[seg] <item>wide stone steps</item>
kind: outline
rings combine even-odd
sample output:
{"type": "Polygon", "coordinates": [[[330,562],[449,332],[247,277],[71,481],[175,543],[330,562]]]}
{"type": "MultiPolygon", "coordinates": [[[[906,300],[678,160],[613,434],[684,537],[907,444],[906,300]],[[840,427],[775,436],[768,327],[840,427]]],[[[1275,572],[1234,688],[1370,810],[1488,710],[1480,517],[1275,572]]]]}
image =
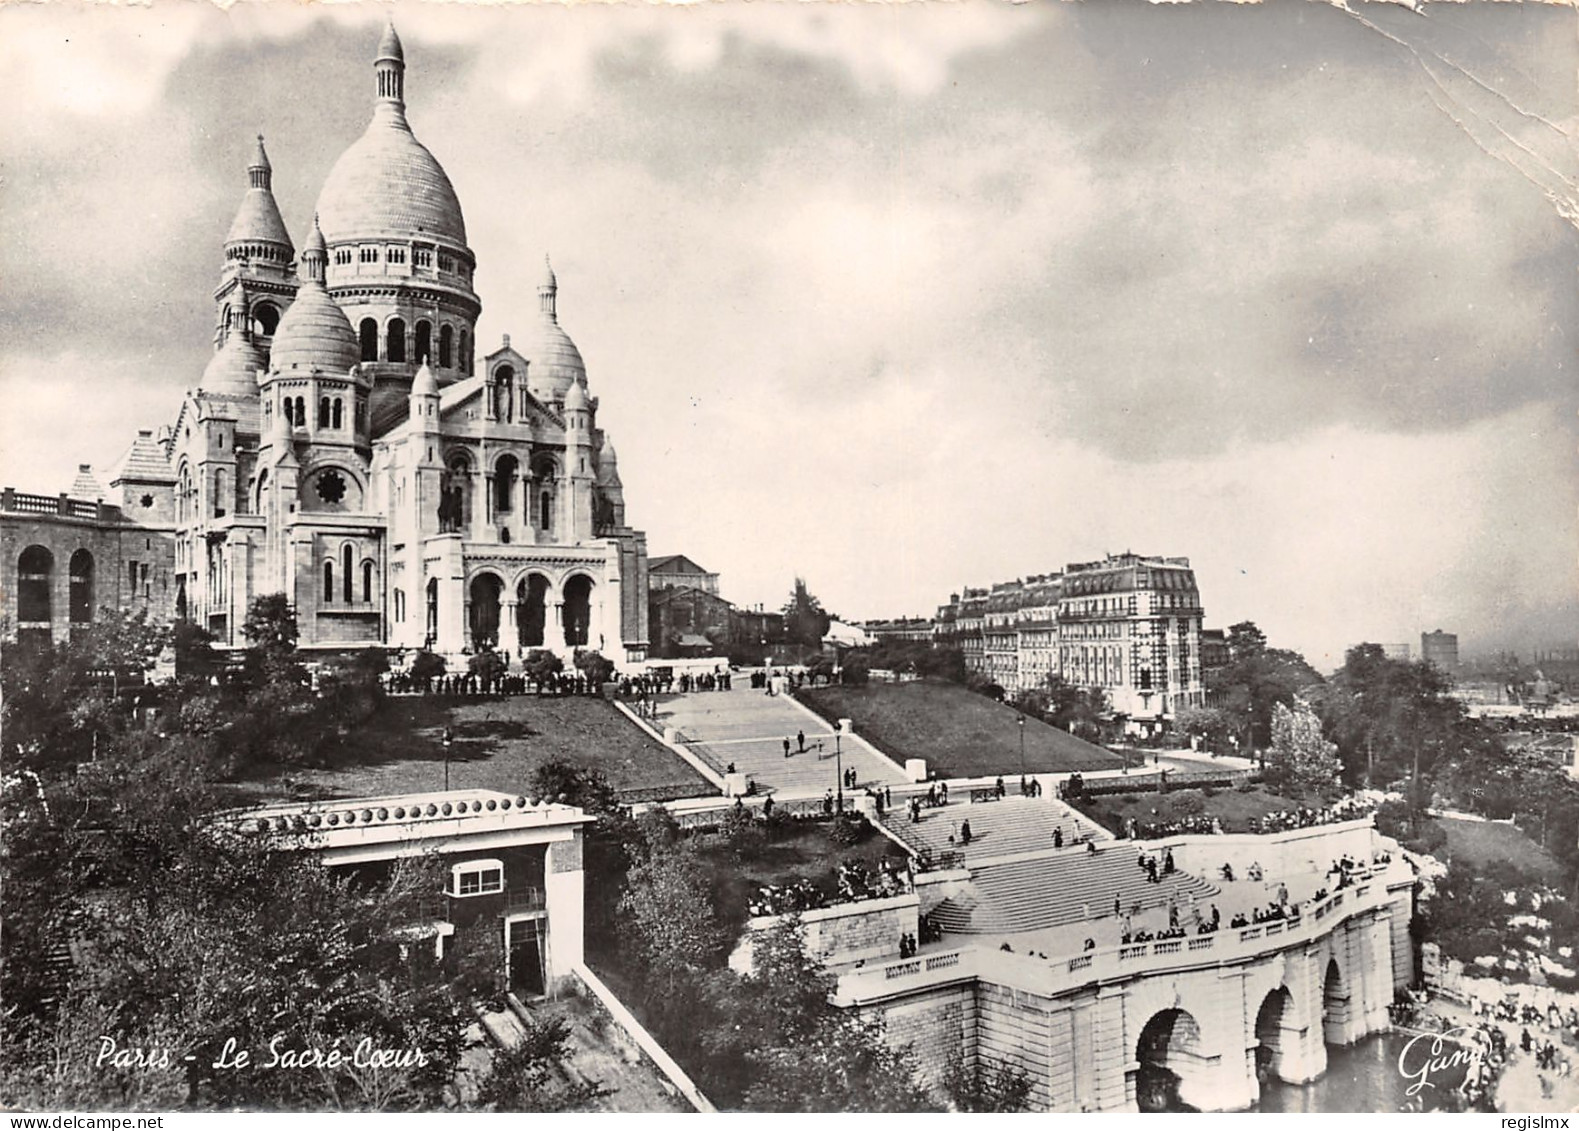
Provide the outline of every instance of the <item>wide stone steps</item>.
{"type": "Polygon", "coordinates": [[[1046,857],[972,868],[972,880],[963,893],[949,897],[930,912],[934,925],[947,932],[966,934],[994,934],[1038,930],[1112,915],[1115,895],[1124,911],[1139,903],[1143,912],[1176,901],[1183,919],[1192,892],[1201,908],[1219,889],[1199,877],[1177,871],[1153,885],[1136,862],[1137,854],[1129,844],[1108,842],[1097,854],[1071,850],[1046,857]]]}
{"type": "Polygon", "coordinates": [[[767,696],[763,691],[737,687],[730,691],[701,692],[659,697],[657,728],[676,727],[689,749],[723,775],[731,764],[758,784],[759,791],[801,794],[837,790],[840,769],[857,771],[857,794],[867,786],[903,785],[903,775],[890,763],[871,754],[862,746],[847,740],[836,744],[833,728],[781,696],[767,696]],[[791,756],[785,758],[783,741],[790,739],[791,756]],[[805,750],[799,749],[799,734],[804,734],[805,750]]]}
{"type": "Polygon", "coordinates": [[[1028,798],[1012,795],[997,801],[969,803],[967,790],[955,790],[949,805],[920,809],[920,821],[912,822],[905,804],[907,798],[896,796],[893,810],[885,814],[884,825],[914,852],[926,851],[935,854],[951,850],[963,852],[967,866],[973,861],[1053,849],[1055,830],[1061,830],[1064,845],[1073,845],[1086,838],[1106,839],[1107,833],[1062,802],[1048,797],[1028,798]],[[962,824],[969,821],[972,837],[968,847],[961,842],[962,824]]]}

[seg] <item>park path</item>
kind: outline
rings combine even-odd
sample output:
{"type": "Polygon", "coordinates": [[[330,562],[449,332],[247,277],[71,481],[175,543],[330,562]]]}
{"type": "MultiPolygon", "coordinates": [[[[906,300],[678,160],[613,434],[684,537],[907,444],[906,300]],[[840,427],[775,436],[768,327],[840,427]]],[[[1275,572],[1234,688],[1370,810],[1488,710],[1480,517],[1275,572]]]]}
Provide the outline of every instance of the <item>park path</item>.
{"type": "Polygon", "coordinates": [[[839,767],[856,770],[858,787],[904,784],[904,775],[896,766],[849,739],[837,740],[833,727],[783,695],[768,695],[760,689],[741,688],[728,691],[698,692],[660,697],[656,726],[677,728],[692,750],[723,773],[731,763],[762,791],[788,796],[818,795],[837,787],[839,767]],[[785,757],[784,740],[789,739],[790,755],[785,757]]]}

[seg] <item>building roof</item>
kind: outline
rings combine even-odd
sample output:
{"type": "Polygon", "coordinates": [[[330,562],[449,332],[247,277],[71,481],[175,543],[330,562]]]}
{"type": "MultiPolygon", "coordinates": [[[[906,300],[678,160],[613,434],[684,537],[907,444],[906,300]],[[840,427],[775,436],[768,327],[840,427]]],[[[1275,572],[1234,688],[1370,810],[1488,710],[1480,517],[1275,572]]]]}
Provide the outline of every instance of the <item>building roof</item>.
{"type": "Polygon", "coordinates": [[[687,574],[701,576],[709,575],[709,571],[684,555],[678,554],[658,557],[649,560],[648,568],[649,576],[654,573],[677,574],[687,574]]]}
{"type": "Polygon", "coordinates": [[[656,604],[664,604],[687,597],[697,597],[733,608],[733,604],[726,599],[699,587],[687,585],[669,586],[649,592],[649,602],[656,604]]]}
{"type": "MultiPolygon", "coordinates": [[[[330,297],[322,279],[309,275],[282,317],[274,335],[270,363],[272,370],[283,373],[292,369],[309,370],[315,367],[323,371],[342,375],[361,361],[360,343],[343,309],[330,297]]],[[[309,245],[309,251],[319,238],[315,225],[315,235],[309,245]]]]}
{"type": "Polygon", "coordinates": [[[271,169],[261,134],[257,140],[256,154],[248,168],[250,184],[226,237],[226,244],[251,241],[276,243],[283,246],[288,254],[294,247],[271,189],[270,179],[271,169]]]}
{"type": "Polygon", "coordinates": [[[111,483],[124,481],[158,483],[172,483],[176,480],[167,460],[163,446],[155,439],[151,430],[140,430],[136,439],[111,472],[111,483]]]}
{"type": "Polygon", "coordinates": [[[94,472],[90,464],[79,464],[77,473],[68,491],[68,495],[74,499],[94,501],[108,498],[111,493],[94,472]]]}
{"type": "MultiPolygon", "coordinates": [[[[319,197],[317,209],[327,240],[334,243],[362,238],[404,238],[440,240],[465,249],[466,231],[459,200],[445,171],[429,151],[414,136],[405,117],[403,101],[383,97],[376,102],[373,117],[362,137],[345,150],[330,172],[319,197]]],[[[379,58],[399,58],[399,39],[389,27],[380,46],[379,58]]]]}
{"type": "Polygon", "coordinates": [[[256,395],[258,391],[257,372],[266,368],[267,363],[261,351],[249,338],[238,332],[230,332],[223,345],[213,356],[205,368],[198,387],[206,394],[247,397],[256,395]]]}

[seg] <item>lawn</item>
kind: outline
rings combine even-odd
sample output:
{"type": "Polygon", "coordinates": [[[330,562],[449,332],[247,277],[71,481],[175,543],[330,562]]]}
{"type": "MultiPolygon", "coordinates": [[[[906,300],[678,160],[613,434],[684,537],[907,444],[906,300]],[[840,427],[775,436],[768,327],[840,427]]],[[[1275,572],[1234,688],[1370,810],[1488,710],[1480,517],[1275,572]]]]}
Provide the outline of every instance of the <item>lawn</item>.
{"type": "Polygon", "coordinates": [[[792,821],[766,831],[766,839],[751,851],[735,854],[721,836],[703,837],[700,856],[708,871],[714,907],[721,921],[734,930],[744,929],[748,901],[761,886],[791,884],[803,878],[830,895],[838,891],[833,871],[840,862],[850,861],[873,869],[883,857],[904,857],[908,854],[894,842],[862,821],[863,836],[855,845],[836,845],[830,838],[831,821],[792,821]]]}
{"type": "MultiPolygon", "coordinates": [[[[898,684],[873,683],[863,686],[809,689],[798,693],[799,699],[827,719],[851,718],[857,733],[901,763],[907,758],[923,758],[940,776],[961,777],[1019,774],[1021,765],[1020,713],[1011,707],[973,693],[956,684],[929,680],[898,684]]],[[[1024,765],[1028,772],[1038,773],[1120,769],[1124,763],[1119,756],[1027,715],[1024,724],[1024,765]]]]}
{"type": "Polygon", "coordinates": [[[1209,791],[1198,789],[1174,789],[1164,793],[1156,792],[1112,795],[1075,802],[1076,807],[1111,831],[1121,834],[1126,819],[1132,817],[1141,822],[1167,822],[1190,816],[1208,815],[1217,817],[1226,832],[1247,832],[1250,820],[1278,811],[1299,808],[1299,803],[1256,786],[1245,793],[1234,787],[1209,791]]]}
{"type": "Polygon", "coordinates": [[[555,759],[602,771],[615,789],[646,799],[669,799],[715,792],[692,768],[601,699],[586,697],[536,697],[531,695],[460,702],[434,697],[390,697],[369,722],[351,732],[330,768],[287,768],[267,778],[244,783],[241,790],[250,797],[267,799],[372,796],[440,790],[446,785],[442,732],[447,725],[454,734],[449,759],[449,787],[524,792],[537,766],[555,759]]]}
{"type": "Polygon", "coordinates": [[[1470,821],[1451,818],[1436,818],[1435,822],[1447,836],[1447,845],[1433,854],[1452,862],[1466,862],[1475,873],[1492,863],[1501,862],[1511,864],[1523,872],[1533,873],[1546,883],[1557,884],[1561,882],[1561,867],[1549,853],[1518,828],[1510,824],[1470,821]]]}

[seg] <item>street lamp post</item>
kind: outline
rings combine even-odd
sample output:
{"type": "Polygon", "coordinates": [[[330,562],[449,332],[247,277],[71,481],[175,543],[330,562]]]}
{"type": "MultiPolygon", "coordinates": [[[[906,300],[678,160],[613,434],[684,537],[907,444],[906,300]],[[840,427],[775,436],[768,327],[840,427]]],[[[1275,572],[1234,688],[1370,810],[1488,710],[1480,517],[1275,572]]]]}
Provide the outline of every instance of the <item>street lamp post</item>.
{"type": "Polygon", "coordinates": [[[450,727],[444,727],[441,742],[443,750],[444,764],[444,788],[446,792],[450,790],[450,751],[453,739],[453,733],[450,727]]]}
{"type": "Polygon", "coordinates": [[[1022,711],[1017,717],[1017,723],[1019,734],[1019,748],[1022,785],[1025,779],[1026,773],[1025,746],[1025,716],[1022,711]]]}
{"type": "Polygon", "coordinates": [[[841,816],[843,812],[843,787],[841,733],[836,730],[835,734],[836,750],[836,770],[838,777],[836,795],[836,810],[841,816]]]}

